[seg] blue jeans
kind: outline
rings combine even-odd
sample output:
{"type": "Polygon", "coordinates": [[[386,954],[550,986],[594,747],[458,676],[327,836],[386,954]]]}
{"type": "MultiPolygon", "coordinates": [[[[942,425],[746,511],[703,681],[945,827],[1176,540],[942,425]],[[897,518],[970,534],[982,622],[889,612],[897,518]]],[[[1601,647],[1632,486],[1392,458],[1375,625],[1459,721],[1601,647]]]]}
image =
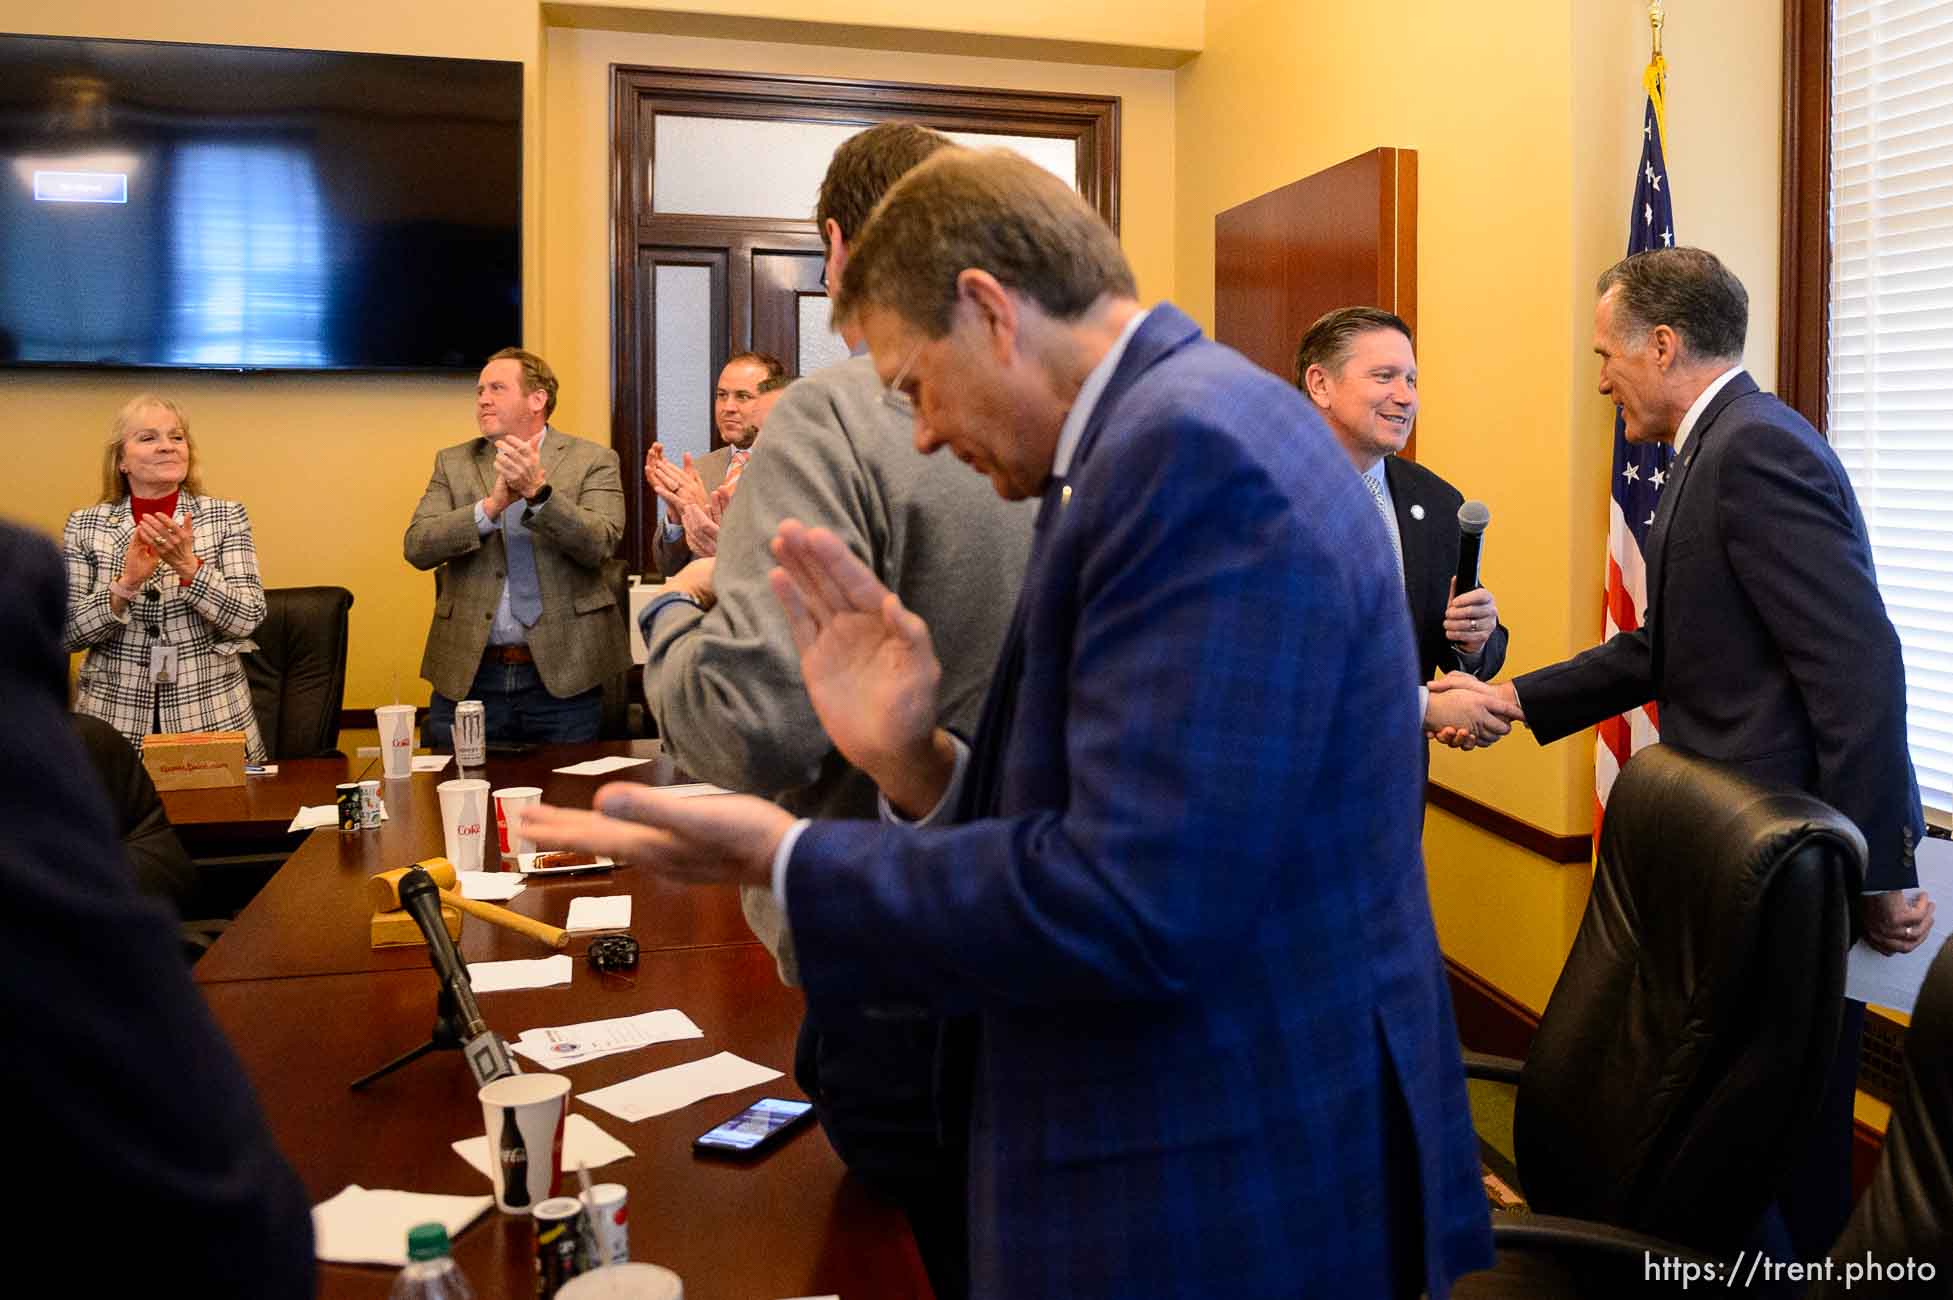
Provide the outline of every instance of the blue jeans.
{"type": "MultiPolygon", "coordinates": [[[[552,696],[544,686],[533,664],[504,665],[485,658],[471,687],[469,697],[483,703],[488,743],[534,742],[569,743],[598,740],[602,713],[601,686],[562,700],[552,696]]],[[[455,701],[434,691],[422,740],[428,748],[437,752],[451,750],[455,701]]]]}

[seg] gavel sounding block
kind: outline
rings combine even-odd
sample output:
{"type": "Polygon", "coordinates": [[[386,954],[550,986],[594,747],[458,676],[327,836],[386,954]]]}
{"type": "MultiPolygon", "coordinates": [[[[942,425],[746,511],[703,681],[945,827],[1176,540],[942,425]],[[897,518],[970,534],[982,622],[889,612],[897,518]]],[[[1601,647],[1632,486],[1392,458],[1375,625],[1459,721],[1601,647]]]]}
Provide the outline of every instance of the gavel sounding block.
{"type": "MultiPolygon", "coordinates": [[[[403,909],[373,913],[370,924],[371,946],[375,948],[425,945],[425,939],[412,915],[403,909]]],[[[458,942],[461,936],[464,919],[459,909],[444,903],[440,909],[444,926],[451,940],[458,942]]]]}

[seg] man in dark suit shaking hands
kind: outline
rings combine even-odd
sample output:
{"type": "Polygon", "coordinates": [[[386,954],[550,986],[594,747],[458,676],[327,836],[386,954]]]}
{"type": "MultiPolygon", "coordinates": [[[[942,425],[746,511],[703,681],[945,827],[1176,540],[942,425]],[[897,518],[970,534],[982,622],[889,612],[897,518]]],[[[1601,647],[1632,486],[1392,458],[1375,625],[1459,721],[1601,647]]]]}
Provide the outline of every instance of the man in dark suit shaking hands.
{"type": "MultiPolygon", "coordinates": [[[[1409,605],[1420,681],[1429,681],[1435,673],[1460,671],[1487,682],[1503,667],[1510,632],[1500,622],[1494,595],[1482,587],[1463,593],[1452,592],[1460,551],[1459,492],[1431,470],[1397,455],[1407,444],[1418,409],[1417,368],[1409,326],[1398,316],[1374,307],[1344,307],[1323,315],[1305,332],[1296,352],[1296,384],[1320,413],[1367,488],[1389,534],[1409,605]]],[[[1455,709],[1475,694],[1422,700],[1427,730],[1456,725],[1455,709]]],[[[1479,716],[1468,719],[1483,744],[1505,733],[1504,721],[1479,716]]]]}
{"type": "MultiPolygon", "coordinates": [[[[1867,529],[1846,472],[1822,435],[1775,397],[1762,391],[1740,365],[1747,327],[1747,291],[1716,257],[1700,249],[1672,248],[1631,255],[1601,276],[1594,324],[1602,392],[1619,407],[1630,442],[1671,441],[1678,453],[1662,490],[1647,544],[1648,608],[1644,626],[1561,663],[1498,686],[1543,744],[1655,699],[1664,740],[1736,766],[1756,779],[1810,791],[1851,817],[1866,837],[1869,855],[1861,907],[1866,941],[1887,953],[1911,950],[1932,930],[1933,904],[1923,893],[1910,901],[1903,892],[1916,884],[1912,850],[1924,828],[1905,732],[1906,696],[1900,644],[1877,587],[1867,529]]],[[[1797,1258],[1815,1258],[1842,1227],[1849,1208],[1848,1162],[1851,1107],[1862,1005],[1851,1003],[1819,1135],[1822,1146],[1787,1190],[1781,1205],[1797,1258]]]]}

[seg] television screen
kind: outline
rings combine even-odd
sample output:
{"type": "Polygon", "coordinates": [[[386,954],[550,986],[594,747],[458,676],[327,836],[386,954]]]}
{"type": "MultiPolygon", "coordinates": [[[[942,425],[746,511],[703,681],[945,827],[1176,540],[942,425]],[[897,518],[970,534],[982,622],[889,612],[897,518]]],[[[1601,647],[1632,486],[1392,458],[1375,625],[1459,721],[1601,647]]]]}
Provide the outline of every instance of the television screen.
{"type": "Polygon", "coordinates": [[[520,342],[521,64],[510,62],[0,35],[0,366],[103,366],[289,370],[474,370],[490,352],[520,342]]]}

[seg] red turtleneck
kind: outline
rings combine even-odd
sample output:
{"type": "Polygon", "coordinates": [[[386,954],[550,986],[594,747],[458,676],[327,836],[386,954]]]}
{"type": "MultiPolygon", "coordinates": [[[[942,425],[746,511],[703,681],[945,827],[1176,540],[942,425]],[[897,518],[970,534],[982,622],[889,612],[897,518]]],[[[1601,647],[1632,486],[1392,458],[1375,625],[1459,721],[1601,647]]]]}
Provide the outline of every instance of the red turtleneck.
{"type": "Polygon", "coordinates": [[[149,514],[162,514],[171,517],[175,515],[180,494],[180,488],[163,497],[153,498],[145,498],[131,493],[130,500],[133,521],[138,522],[149,514]]]}

